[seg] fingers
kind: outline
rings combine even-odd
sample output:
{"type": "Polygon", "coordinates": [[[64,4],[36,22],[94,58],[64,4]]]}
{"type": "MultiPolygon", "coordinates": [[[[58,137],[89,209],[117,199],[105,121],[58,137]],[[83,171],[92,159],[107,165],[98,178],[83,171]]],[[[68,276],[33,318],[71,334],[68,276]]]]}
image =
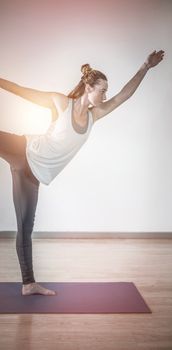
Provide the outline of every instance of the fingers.
{"type": "Polygon", "coordinates": [[[162,50],[161,49],[158,53],[158,55],[161,59],[162,60],[164,56],[164,51],[162,50]]]}
{"type": "Polygon", "coordinates": [[[154,50],[151,54],[152,55],[156,53],[157,54],[163,54],[164,56],[165,51],[162,50],[158,51],[154,50]]]}
{"type": "Polygon", "coordinates": [[[164,52],[165,51],[161,50],[156,53],[161,54],[165,55],[164,54],[164,52]]]}
{"type": "Polygon", "coordinates": [[[156,50],[150,55],[154,56],[155,55],[159,61],[160,62],[164,57],[164,52],[165,54],[164,50],[161,50],[156,52],[156,50]]]}
{"type": "Polygon", "coordinates": [[[164,55],[165,52],[162,50],[161,50],[156,53],[159,55],[164,55]]]}

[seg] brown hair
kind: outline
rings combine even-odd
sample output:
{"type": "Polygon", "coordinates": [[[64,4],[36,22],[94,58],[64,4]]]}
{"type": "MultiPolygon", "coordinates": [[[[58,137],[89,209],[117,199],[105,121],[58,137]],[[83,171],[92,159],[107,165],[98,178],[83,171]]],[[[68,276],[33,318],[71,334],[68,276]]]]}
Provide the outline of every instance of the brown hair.
{"type": "Polygon", "coordinates": [[[67,96],[74,99],[79,97],[83,95],[85,90],[85,86],[86,82],[88,84],[92,87],[97,84],[99,83],[99,79],[103,79],[107,81],[107,77],[101,72],[97,70],[91,68],[89,64],[85,64],[81,66],[81,71],[83,74],[79,83],[78,84],[67,96]]]}

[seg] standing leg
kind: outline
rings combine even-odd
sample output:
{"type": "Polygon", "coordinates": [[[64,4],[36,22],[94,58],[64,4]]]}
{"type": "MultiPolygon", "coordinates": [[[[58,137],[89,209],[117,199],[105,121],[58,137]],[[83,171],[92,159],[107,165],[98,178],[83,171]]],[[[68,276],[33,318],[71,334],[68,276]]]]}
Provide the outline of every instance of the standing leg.
{"type": "Polygon", "coordinates": [[[13,199],[16,215],[17,221],[17,225],[16,248],[18,257],[21,270],[23,284],[27,284],[35,282],[33,271],[32,260],[32,239],[31,237],[33,229],[38,198],[39,182],[37,184],[32,182],[29,178],[25,176],[23,169],[16,169],[11,166],[11,170],[13,183],[13,199]]]}
{"type": "Polygon", "coordinates": [[[26,174],[25,169],[18,169],[12,166],[11,165],[11,170],[13,182],[13,199],[16,213],[18,230],[16,240],[16,248],[20,266],[21,270],[23,284],[22,293],[24,295],[36,294],[51,295],[55,295],[56,292],[45,288],[35,282],[33,270],[32,255],[32,233],[34,225],[35,215],[37,205],[39,188],[39,181],[26,174]]]}
{"type": "Polygon", "coordinates": [[[36,283],[34,278],[32,258],[32,237],[31,237],[33,229],[38,198],[38,193],[40,184],[33,174],[27,162],[25,151],[26,145],[26,140],[24,135],[21,136],[0,131],[0,156],[9,163],[12,176],[13,190],[13,199],[17,221],[17,227],[16,248],[21,270],[23,284],[22,293],[24,295],[36,294],[51,295],[55,295],[56,292],[45,288],[36,283]]]}
{"type": "Polygon", "coordinates": [[[2,131],[0,131],[0,156],[9,163],[12,175],[13,189],[13,200],[16,214],[17,222],[17,228],[18,228],[16,240],[16,248],[21,270],[23,283],[25,284],[35,282],[33,273],[32,260],[32,245],[31,236],[33,228],[38,196],[39,182],[33,175],[33,178],[30,170],[30,177],[25,175],[29,174],[28,173],[27,161],[25,156],[26,142],[24,135],[22,136],[2,131]]]}

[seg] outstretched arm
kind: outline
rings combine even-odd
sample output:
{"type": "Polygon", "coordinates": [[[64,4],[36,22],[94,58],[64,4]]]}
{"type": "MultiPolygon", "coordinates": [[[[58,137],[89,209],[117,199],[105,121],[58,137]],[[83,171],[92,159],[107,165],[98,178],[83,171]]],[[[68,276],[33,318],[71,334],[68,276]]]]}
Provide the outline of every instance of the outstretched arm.
{"type": "Polygon", "coordinates": [[[140,84],[146,74],[148,70],[154,66],[155,66],[163,59],[164,51],[160,50],[162,51],[157,52],[155,51],[150,54],[145,62],[141,67],[134,77],[126,84],[122,90],[123,93],[127,98],[131,96],[135,91],[140,84]]]}
{"type": "Polygon", "coordinates": [[[4,79],[0,79],[0,88],[4,89],[21,97],[34,103],[47,108],[54,109],[54,103],[52,98],[55,94],[59,99],[59,100],[63,98],[64,95],[60,93],[54,92],[41,91],[21,86],[15,83],[4,79]]]}
{"type": "Polygon", "coordinates": [[[162,50],[157,52],[155,51],[150,54],[143,65],[142,65],[138,71],[133,77],[122,89],[118,94],[114,96],[109,100],[105,102],[104,102],[98,107],[96,107],[95,114],[95,119],[98,119],[106,115],[111,112],[120,105],[124,102],[130,97],[131,97],[138,87],[149,69],[155,66],[162,60],[164,55],[164,51],[162,50]]]}

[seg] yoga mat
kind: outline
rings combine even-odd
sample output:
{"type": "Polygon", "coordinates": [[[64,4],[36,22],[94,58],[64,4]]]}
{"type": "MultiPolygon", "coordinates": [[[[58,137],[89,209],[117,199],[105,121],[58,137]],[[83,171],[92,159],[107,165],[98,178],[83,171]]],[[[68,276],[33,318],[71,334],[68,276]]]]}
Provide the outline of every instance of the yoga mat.
{"type": "Polygon", "coordinates": [[[87,314],[108,313],[153,313],[146,304],[140,293],[132,282],[50,282],[52,283],[44,282],[36,282],[44,287],[50,289],[55,290],[57,294],[54,296],[46,296],[38,294],[26,296],[21,295],[22,283],[20,282],[0,282],[0,313],[7,314],[11,313],[22,314],[46,313],[51,314],[65,313],[70,314],[70,313],[75,314],[82,313],[87,314]]]}

